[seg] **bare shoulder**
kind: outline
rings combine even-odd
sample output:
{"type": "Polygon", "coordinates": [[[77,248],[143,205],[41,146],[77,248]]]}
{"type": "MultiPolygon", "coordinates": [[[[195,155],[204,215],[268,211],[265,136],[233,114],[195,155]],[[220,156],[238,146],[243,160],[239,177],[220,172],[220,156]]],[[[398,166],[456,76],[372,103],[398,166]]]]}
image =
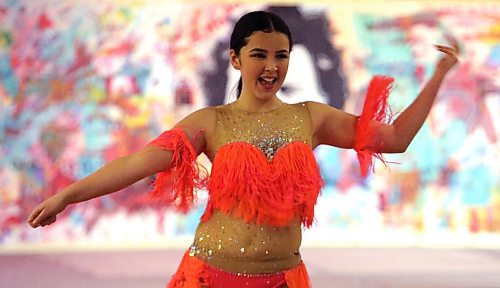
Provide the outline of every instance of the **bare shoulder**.
{"type": "Polygon", "coordinates": [[[352,114],[350,114],[345,112],[337,108],[331,106],[327,104],[311,101],[307,101],[303,103],[305,103],[314,122],[315,121],[321,122],[326,119],[324,118],[341,117],[345,117],[352,114]]]}
{"type": "Polygon", "coordinates": [[[308,109],[312,114],[315,113],[320,113],[324,112],[329,108],[333,108],[328,105],[323,103],[312,101],[306,101],[304,102],[308,109]]]}
{"type": "Polygon", "coordinates": [[[311,101],[307,101],[306,104],[309,111],[313,127],[313,145],[325,144],[333,146],[347,148],[352,146],[352,138],[354,131],[356,116],[325,104],[311,101]]]}
{"type": "Polygon", "coordinates": [[[182,129],[188,137],[196,150],[199,154],[205,150],[208,139],[212,136],[215,129],[216,121],[216,112],[215,107],[206,107],[195,111],[191,113],[177,123],[174,127],[182,129]],[[198,137],[201,133],[202,137],[198,137]]]}
{"type": "Polygon", "coordinates": [[[175,127],[185,127],[190,128],[196,130],[203,130],[209,132],[214,130],[216,120],[215,107],[206,107],[195,111],[191,113],[183,119],[176,124],[175,127]]]}
{"type": "Polygon", "coordinates": [[[316,131],[317,129],[321,124],[331,108],[333,108],[328,105],[323,103],[312,101],[306,101],[304,102],[309,112],[313,126],[314,130],[316,131]]]}

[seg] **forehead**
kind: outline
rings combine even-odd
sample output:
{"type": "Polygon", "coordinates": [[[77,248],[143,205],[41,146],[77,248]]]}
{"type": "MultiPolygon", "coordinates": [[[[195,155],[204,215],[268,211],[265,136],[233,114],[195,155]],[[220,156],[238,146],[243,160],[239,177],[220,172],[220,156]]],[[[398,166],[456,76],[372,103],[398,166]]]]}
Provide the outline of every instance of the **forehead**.
{"type": "Polygon", "coordinates": [[[286,50],[287,52],[289,49],[289,41],[288,37],[284,34],[279,32],[272,32],[268,33],[260,31],[256,31],[251,35],[247,39],[247,45],[242,48],[243,49],[251,50],[255,48],[258,48],[270,51],[286,50]]]}

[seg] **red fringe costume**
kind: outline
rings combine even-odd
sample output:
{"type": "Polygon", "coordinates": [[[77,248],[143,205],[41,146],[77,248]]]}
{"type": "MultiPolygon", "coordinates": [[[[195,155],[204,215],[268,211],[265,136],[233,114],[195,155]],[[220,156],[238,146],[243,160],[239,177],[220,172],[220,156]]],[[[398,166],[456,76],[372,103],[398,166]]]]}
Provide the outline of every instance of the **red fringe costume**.
{"type": "MultiPolygon", "coordinates": [[[[158,175],[154,187],[153,194],[183,212],[188,211],[196,199],[195,190],[208,187],[209,198],[206,210],[200,221],[207,221],[216,209],[251,223],[275,226],[285,226],[298,217],[305,227],[311,227],[314,217],[314,207],[321,189],[324,184],[311,147],[312,137],[312,126],[306,105],[300,103],[291,105],[285,104],[287,111],[276,110],[272,112],[256,113],[238,111],[226,105],[216,107],[218,118],[215,143],[207,143],[207,147],[215,147],[211,176],[201,173],[202,169],[196,162],[196,153],[182,129],[176,128],[165,132],[148,144],[157,146],[173,152],[171,167],[158,175]],[[235,118],[242,119],[242,124],[235,125],[235,118]],[[270,123],[268,129],[262,123],[270,123]]],[[[169,283],[168,288],[226,287],[221,282],[233,281],[232,287],[240,287],[233,282],[242,281],[254,283],[252,287],[290,287],[295,288],[311,287],[304,263],[292,269],[271,275],[241,276],[214,268],[186,252],[177,272],[169,283]],[[271,286],[260,284],[259,279],[265,279],[271,286]]],[[[377,76],[373,79],[369,87],[363,111],[357,123],[354,147],[358,154],[362,175],[365,176],[372,165],[372,156],[382,157],[369,149],[373,145],[370,121],[386,121],[387,99],[393,78],[377,76]]]]}

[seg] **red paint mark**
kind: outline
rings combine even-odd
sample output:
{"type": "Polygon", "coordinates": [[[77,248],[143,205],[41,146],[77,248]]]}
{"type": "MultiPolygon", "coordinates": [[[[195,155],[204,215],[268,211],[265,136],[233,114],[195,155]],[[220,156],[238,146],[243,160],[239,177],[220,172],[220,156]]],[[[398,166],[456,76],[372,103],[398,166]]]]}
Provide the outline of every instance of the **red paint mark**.
{"type": "Polygon", "coordinates": [[[72,64],[68,67],[67,71],[67,75],[68,75],[72,74],[80,69],[90,65],[92,57],[86,50],[84,45],[80,43],[75,43],[75,58],[72,64]]]}
{"type": "Polygon", "coordinates": [[[478,211],[474,208],[472,208],[469,212],[469,231],[473,233],[476,233],[480,231],[479,218],[478,211]]]}
{"type": "Polygon", "coordinates": [[[8,12],[8,8],[6,7],[0,6],[0,16],[5,17],[8,12]]]}
{"type": "Polygon", "coordinates": [[[425,73],[425,67],[422,65],[418,65],[415,70],[414,76],[420,84],[421,83],[424,81],[425,73]]]}
{"type": "Polygon", "coordinates": [[[48,17],[46,13],[45,12],[41,14],[38,19],[38,26],[41,30],[45,30],[50,28],[54,25],[53,24],[52,20],[48,17]]]}
{"type": "Polygon", "coordinates": [[[106,55],[111,55],[115,56],[122,55],[127,55],[132,53],[134,48],[135,48],[135,45],[133,40],[129,40],[118,44],[118,45],[105,49],[104,48],[103,54],[106,55]]]}

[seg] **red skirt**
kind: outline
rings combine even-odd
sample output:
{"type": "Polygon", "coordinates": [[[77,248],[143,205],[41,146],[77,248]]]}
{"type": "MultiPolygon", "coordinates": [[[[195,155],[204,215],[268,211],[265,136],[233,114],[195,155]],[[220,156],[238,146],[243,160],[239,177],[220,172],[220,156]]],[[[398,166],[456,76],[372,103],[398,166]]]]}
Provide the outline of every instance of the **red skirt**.
{"type": "Polygon", "coordinates": [[[231,288],[238,287],[261,288],[281,288],[285,287],[292,288],[311,288],[307,271],[303,262],[291,269],[271,274],[248,274],[228,272],[209,265],[203,261],[193,256],[189,256],[189,250],[184,255],[179,267],[177,271],[168,284],[167,288],[203,288],[207,287],[214,288],[231,288]]]}

